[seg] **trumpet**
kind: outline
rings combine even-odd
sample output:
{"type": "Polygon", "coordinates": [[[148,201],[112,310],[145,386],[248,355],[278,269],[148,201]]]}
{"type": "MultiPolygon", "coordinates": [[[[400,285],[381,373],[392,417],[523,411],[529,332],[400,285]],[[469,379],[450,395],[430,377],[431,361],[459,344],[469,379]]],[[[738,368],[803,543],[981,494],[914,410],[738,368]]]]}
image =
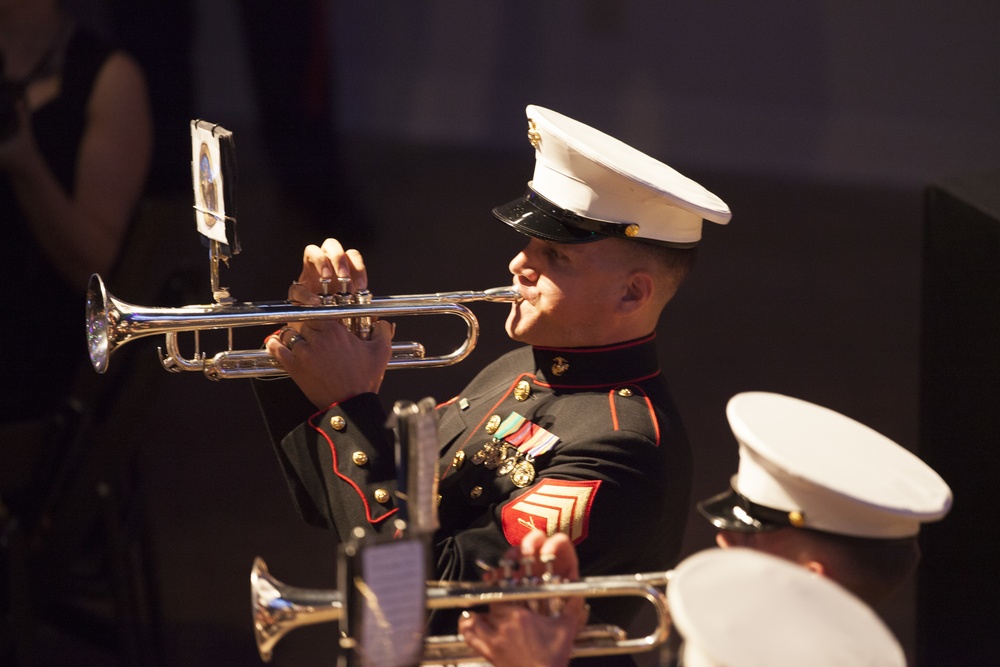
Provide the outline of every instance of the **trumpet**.
{"type": "Polygon", "coordinates": [[[120,346],[142,337],[165,334],[165,349],[159,348],[160,362],[170,372],[201,371],[210,379],[258,377],[278,377],[286,375],[279,362],[264,350],[233,350],[233,327],[273,325],[313,320],[338,319],[362,338],[375,318],[423,315],[453,315],[466,323],[465,341],[449,353],[428,357],[422,344],[415,342],[394,343],[389,368],[422,368],[452,365],[466,358],[476,346],[479,334],[478,320],[464,304],[477,301],[510,303],[520,300],[518,292],[509,286],[477,291],[373,297],[366,292],[351,293],[347,287],[335,295],[324,294],[324,304],[315,306],[296,305],[288,301],[251,303],[227,299],[206,305],[191,305],[175,308],[141,307],[120,300],[108,293],[100,276],[94,273],[88,285],[86,313],[86,333],[91,363],[98,373],[106,373],[110,357],[120,346]],[[198,349],[198,332],[221,329],[229,330],[229,349],[210,357],[198,349]],[[192,357],[186,358],[180,352],[177,335],[181,332],[194,332],[196,349],[192,357]]]}
{"type": "MultiPolygon", "coordinates": [[[[426,609],[466,609],[487,604],[541,601],[572,597],[592,598],[629,596],[643,598],[652,605],[656,615],[656,626],[647,636],[629,637],[626,631],[614,625],[596,624],[583,627],[575,638],[572,657],[608,656],[649,651],[663,645],[669,637],[670,623],[665,592],[660,589],[667,585],[671,571],[651,573],[583,578],[579,581],[529,585],[504,585],[464,582],[428,583],[426,591],[426,609]]],[[[276,645],[290,630],[309,625],[343,620],[346,615],[343,595],[337,590],[307,589],[286,585],[269,574],[265,561],[258,556],[251,571],[251,600],[256,644],[262,660],[269,663],[276,645]]],[[[465,662],[482,662],[482,657],[470,648],[459,635],[426,636],[421,664],[459,664],[465,662]]]]}

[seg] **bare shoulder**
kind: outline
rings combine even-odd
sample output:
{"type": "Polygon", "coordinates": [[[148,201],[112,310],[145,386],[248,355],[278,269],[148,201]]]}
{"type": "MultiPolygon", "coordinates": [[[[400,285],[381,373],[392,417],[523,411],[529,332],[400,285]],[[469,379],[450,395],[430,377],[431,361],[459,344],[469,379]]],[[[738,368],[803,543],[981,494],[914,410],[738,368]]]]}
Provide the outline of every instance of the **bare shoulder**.
{"type": "Polygon", "coordinates": [[[148,91],[145,74],[137,61],[130,54],[117,49],[107,59],[99,71],[90,100],[90,108],[92,112],[107,113],[134,113],[138,112],[149,113],[148,91]]]}

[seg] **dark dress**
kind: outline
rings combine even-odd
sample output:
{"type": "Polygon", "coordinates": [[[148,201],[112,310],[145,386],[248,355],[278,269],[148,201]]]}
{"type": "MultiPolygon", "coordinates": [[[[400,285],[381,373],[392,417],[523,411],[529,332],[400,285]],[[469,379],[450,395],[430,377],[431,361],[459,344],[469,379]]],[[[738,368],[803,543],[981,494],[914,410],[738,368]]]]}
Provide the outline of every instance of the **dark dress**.
{"type": "MultiPolygon", "coordinates": [[[[3,318],[0,336],[5,353],[4,376],[5,393],[0,423],[41,418],[51,412],[71,390],[73,379],[87,358],[84,331],[84,294],[66,284],[41,250],[7,180],[3,179],[0,183],[0,281],[4,296],[3,318]]],[[[86,107],[98,73],[113,50],[111,46],[84,30],[76,29],[67,44],[60,95],[33,113],[32,124],[38,146],[60,184],[69,192],[73,191],[77,159],[86,120],[86,107]]]]}

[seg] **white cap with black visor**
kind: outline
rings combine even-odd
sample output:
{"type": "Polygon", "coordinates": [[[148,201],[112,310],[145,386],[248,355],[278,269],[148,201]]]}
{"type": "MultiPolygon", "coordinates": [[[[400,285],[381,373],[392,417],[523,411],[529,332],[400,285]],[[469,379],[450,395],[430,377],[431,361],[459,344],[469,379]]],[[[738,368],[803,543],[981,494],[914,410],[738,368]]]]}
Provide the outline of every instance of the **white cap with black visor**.
{"type": "Polygon", "coordinates": [[[583,243],[613,237],[680,248],[694,247],[701,240],[703,220],[726,225],[732,216],[729,208],[719,197],[665,164],[594,128],[545,108],[529,105],[526,109],[529,125],[529,140],[535,149],[536,162],[533,177],[524,196],[492,210],[498,218],[527,235],[559,243],[583,243]]]}

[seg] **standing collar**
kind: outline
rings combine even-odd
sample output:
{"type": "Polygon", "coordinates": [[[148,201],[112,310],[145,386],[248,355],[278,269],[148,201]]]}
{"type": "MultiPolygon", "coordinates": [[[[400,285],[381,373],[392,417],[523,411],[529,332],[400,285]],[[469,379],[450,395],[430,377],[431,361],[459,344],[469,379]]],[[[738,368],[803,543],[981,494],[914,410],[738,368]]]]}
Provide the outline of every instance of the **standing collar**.
{"type": "Polygon", "coordinates": [[[597,347],[563,348],[532,346],[538,382],[553,387],[570,387],[579,388],[611,386],[643,380],[657,375],[660,371],[655,342],[655,332],[644,337],[620,343],[597,347]]]}

